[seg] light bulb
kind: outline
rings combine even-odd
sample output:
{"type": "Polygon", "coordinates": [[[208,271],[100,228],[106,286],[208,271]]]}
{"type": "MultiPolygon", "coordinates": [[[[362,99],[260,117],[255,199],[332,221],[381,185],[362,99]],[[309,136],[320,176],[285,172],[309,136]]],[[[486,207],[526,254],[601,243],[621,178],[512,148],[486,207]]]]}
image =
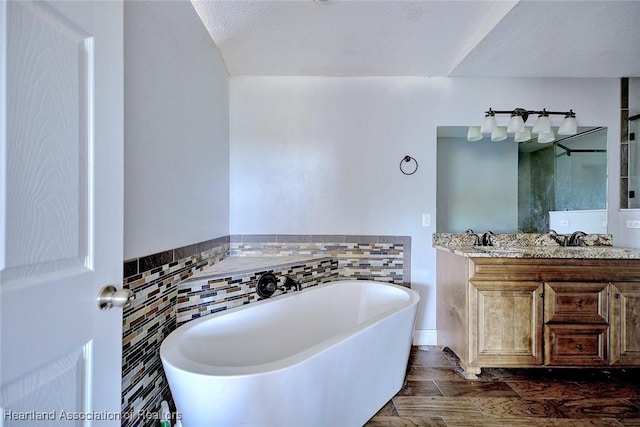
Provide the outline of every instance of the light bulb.
{"type": "Polygon", "coordinates": [[[523,132],[524,130],[524,121],[522,116],[518,115],[512,115],[507,128],[507,132],[510,133],[514,133],[523,132]]]}
{"type": "Polygon", "coordinates": [[[496,142],[506,140],[507,136],[506,128],[502,126],[498,126],[491,134],[491,141],[496,142]]]}
{"type": "Polygon", "coordinates": [[[551,130],[548,132],[538,134],[538,138],[537,142],[540,143],[549,143],[554,141],[555,140],[555,136],[553,131],[551,130]]]}
{"type": "Polygon", "coordinates": [[[549,133],[551,130],[550,117],[544,113],[540,115],[534,124],[532,131],[532,133],[536,134],[540,134],[549,133]]]}
{"type": "Polygon", "coordinates": [[[514,141],[517,143],[523,142],[527,141],[531,139],[531,132],[529,128],[524,128],[524,131],[515,133],[514,137],[514,141]]]}
{"type": "Polygon", "coordinates": [[[490,111],[485,117],[485,119],[481,127],[481,132],[484,133],[490,133],[496,130],[497,126],[497,121],[493,112],[490,111]]]}
{"type": "Polygon", "coordinates": [[[575,116],[571,113],[565,117],[558,130],[558,135],[573,135],[577,134],[577,122],[575,116]]]}
{"type": "Polygon", "coordinates": [[[467,137],[467,141],[471,142],[481,140],[483,137],[480,126],[470,126],[468,130],[467,137]]]}

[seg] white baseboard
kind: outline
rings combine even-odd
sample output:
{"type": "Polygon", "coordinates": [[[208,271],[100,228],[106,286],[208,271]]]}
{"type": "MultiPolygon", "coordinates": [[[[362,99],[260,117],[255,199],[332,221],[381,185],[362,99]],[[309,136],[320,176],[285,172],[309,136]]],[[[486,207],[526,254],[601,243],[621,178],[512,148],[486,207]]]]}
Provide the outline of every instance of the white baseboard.
{"type": "Polygon", "coordinates": [[[423,330],[415,329],[413,336],[413,346],[432,345],[437,345],[437,330],[423,330]]]}

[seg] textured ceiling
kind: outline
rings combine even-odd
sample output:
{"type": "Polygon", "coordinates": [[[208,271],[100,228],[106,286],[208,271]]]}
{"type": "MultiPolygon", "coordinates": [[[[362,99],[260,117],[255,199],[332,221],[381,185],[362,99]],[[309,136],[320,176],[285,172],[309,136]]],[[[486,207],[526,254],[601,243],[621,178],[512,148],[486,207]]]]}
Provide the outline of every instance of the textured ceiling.
{"type": "Polygon", "coordinates": [[[240,1],[191,0],[222,55],[231,75],[318,75],[375,76],[398,75],[479,77],[640,77],[640,1],[589,0],[549,1],[456,1],[434,0],[411,1],[401,0],[329,0],[325,1],[299,0],[274,1],[268,0],[240,1]]]}

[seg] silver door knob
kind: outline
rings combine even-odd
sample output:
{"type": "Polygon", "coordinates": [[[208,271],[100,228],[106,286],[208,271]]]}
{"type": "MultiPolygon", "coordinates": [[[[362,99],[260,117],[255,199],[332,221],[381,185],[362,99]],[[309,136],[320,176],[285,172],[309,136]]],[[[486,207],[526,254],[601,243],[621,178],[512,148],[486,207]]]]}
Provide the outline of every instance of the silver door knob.
{"type": "Polygon", "coordinates": [[[131,290],[126,289],[118,290],[114,285],[106,285],[101,289],[97,299],[98,307],[102,310],[108,310],[115,306],[116,307],[124,308],[128,307],[135,298],[135,296],[131,290]]]}

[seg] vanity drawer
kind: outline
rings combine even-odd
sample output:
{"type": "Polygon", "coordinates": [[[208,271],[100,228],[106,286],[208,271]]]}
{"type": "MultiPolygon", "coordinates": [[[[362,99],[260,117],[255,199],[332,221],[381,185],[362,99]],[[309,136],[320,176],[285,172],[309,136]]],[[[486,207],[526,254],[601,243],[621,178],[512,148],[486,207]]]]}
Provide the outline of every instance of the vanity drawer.
{"type": "Polygon", "coordinates": [[[607,343],[608,325],[545,325],[545,365],[572,365],[576,366],[585,365],[607,365],[607,343]]]}
{"type": "Polygon", "coordinates": [[[545,302],[544,315],[545,323],[575,323],[606,324],[608,321],[608,283],[562,282],[549,282],[545,284],[545,302]]]}

